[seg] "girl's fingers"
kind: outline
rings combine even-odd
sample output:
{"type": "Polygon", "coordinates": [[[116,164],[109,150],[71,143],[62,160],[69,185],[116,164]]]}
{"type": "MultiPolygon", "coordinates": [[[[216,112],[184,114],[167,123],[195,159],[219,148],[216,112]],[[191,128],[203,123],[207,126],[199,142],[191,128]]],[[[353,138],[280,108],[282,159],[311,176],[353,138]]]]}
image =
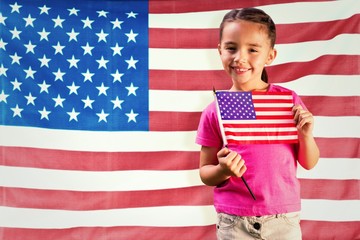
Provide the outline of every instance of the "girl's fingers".
{"type": "Polygon", "coordinates": [[[293,107],[294,117],[295,122],[298,128],[302,128],[305,124],[314,122],[313,121],[313,114],[308,111],[303,109],[300,105],[297,105],[293,107]]]}
{"type": "Polygon", "coordinates": [[[223,158],[227,156],[229,154],[230,150],[229,149],[225,147],[226,148],[222,148],[217,154],[218,159],[219,158],[223,158]]]}
{"type": "Polygon", "coordinates": [[[307,124],[312,124],[313,122],[313,118],[310,114],[309,116],[303,117],[300,121],[297,126],[299,127],[297,128],[301,128],[307,124]]]}
{"type": "Polygon", "coordinates": [[[226,158],[227,158],[227,165],[233,176],[241,176],[246,170],[245,166],[245,162],[238,153],[234,151],[230,151],[230,152],[226,158]]]}
{"type": "Polygon", "coordinates": [[[247,168],[246,169],[245,161],[242,159],[241,159],[238,164],[237,167],[236,171],[234,172],[235,176],[240,177],[243,175],[247,168]]]}

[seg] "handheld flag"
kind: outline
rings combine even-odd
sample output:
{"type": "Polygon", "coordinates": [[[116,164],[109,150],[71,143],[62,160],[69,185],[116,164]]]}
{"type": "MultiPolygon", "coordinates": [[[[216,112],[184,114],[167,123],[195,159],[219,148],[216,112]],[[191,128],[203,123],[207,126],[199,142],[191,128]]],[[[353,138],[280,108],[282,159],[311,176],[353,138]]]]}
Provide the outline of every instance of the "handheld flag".
{"type": "MultiPolygon", "coordinates": [[[[241,178],[246,187],[254,200],[256,200],[256,198],[254,194],[248,184],[244,177],[242,176],[241,178]]],[[[223,127],[221,123],[220,122],[220,127],[223,140],[225,147],[227,147],[227,141],[223,127]]],[[[213,88],[213,92],[215,97],[217,112],[219,120],[220,119],[219,115],[220,115],[219,105],[217,100],[217,96],[214,86],[213,88]]]]}
{"type": "Polygon", "coordinates": [[[224,135],[227,143],[236,144],[266,144],[289,143],[298,143],[298,138],[297,131],[293,117],[292,108],[294,104],[291,92],[246,92],[216,91],[216,97],[219,113],[219,122],[224,131],[224,135]]]}

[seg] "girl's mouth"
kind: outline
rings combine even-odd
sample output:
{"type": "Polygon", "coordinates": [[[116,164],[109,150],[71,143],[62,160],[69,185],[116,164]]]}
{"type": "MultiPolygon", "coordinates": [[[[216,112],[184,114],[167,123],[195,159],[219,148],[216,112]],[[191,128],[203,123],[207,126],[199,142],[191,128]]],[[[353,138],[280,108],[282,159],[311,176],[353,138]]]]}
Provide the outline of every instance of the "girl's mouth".
{"type": "Polygon", "coordinates": [[[234,71],[238,74],[241,74],[246,72],[250,70],[250,68],[245,68],[233,67],[234,71]]]}

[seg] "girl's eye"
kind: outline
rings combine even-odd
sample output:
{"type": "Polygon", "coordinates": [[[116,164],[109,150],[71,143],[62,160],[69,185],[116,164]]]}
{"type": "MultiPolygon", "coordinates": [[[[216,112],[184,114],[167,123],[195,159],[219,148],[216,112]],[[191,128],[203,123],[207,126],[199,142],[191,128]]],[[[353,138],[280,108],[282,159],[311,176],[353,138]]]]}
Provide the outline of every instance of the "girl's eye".
{"type": "Polygon", "coordinates": [[[226,47],[226,50],[231,51],[235,51],[237,49],[234,47],[226,47]]]}
{"type": "Polygon", "coordinates": [[[255,49],[251,49],[248,51],[253,52],[259,52],[255,49]]]}

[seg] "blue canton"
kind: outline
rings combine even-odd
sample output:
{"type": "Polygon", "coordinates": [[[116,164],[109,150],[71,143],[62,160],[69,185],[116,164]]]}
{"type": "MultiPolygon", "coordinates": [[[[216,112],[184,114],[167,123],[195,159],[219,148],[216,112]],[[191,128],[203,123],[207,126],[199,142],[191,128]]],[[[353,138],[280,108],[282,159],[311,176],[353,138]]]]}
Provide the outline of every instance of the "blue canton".
{"type": "Polygon", "coordinates": [[[26,126],[59,129],[113,131],[149,131],[148,40],[148,1],[15,1],[1,0],[0,5],[0,125],[26,126]]]}
{"type": "Polygon", "coordinates": [[[217,99],[220,111],[221,119],[224,120],[252,120],[256,119],[256,115],[255,111],[251,92],[239,92],[221,91],[216,93],[217,99]]]}

